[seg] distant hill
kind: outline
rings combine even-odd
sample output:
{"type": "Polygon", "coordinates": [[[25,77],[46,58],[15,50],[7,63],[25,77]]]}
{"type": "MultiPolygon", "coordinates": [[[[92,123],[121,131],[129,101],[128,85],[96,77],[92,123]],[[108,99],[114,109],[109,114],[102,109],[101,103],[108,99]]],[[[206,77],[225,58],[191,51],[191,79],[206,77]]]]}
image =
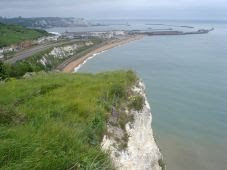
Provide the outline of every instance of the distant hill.
{"type": "Polygon", "coordinates": [[[34,28],[44,28],[61,27],[78,26],[88,26],[88,24],[86,20],[82,18],[77,18],[79,19],[73,18],[68,18],[52,17],[48,17],[30,18],[24,18],[20,17],[14,18],[6,18],[0,17],[0,21],[1,23],[10,24],[15,24],[27,27],[34,28]]]}
{"type": "Polygon", "coordinates": [[[43,30],[35,29],[24,28],[26,27],[16,25],[12,25],[4,24],[0,23],[0,48],[14,44],[22,42],[26,40],[31,40],[36,39],[43,36],[47,36],[48,34],[49,33],[43,30]]]}

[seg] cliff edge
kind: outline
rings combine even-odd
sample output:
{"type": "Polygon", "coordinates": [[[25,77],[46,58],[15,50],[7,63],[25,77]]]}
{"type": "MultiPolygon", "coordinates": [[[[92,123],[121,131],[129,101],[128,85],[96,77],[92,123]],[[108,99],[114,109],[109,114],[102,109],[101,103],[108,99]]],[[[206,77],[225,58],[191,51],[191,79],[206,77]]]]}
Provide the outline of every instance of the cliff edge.
{"type": "MultiPolygon", "coordinates": [[[[116,169],[123,170],[164,170],[165,168],[162,157],[161,153],[156,143],[154,138],[153,133],[151,126],[152,118],[150,106],[147,99],[145,92],[145,86],[140,80],[131,90],[129,98],[130,104],[127,105],[126,109],[122,110],[121,108],[121,112],[124,112],[127,116],[129,121],[125,125],[124,127],[120,127],[116,126],[116,115],[118,115],[115,110],[112,113],[112,117],[109,122],[107,126],[107,135],[104,136],[102,143],[102,149],[110,153],[110,156],[116,169]]],[[[126,105],[122,106],[125,107],[126,105]]]]}

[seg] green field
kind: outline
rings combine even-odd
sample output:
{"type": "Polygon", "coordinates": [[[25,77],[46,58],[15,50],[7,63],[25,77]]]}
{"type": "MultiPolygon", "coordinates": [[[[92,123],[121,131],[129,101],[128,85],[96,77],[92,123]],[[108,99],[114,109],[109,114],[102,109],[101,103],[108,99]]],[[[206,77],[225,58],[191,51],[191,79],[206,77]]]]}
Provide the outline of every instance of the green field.
{"type": "Polygon", "coordinates": [[[114,168],[107,154],[101,151],[100,144],[102,138],[106,131],[106,123],[110,115],[112,107],[116,107],[126,101],[129,89],[136,81],[136,75],[130,71],[117,71],[115,72],[101,73],[96,75],[88,74],[41,73],[26,79],[11,79],[4,83],[0,83],[0,169],[8,170],[21,169],[45,169],[56,170],[73,169],[100,170],[104,169],[109,170],[114,168]]]}
{"type": "Polygon", "coordinates": [[[47,36],[48,34],[47,32],[43,30],[33,29],[29,29],[21,26],[15,25],[8,25],[0,23],[0,49],[1,47],[10,46],[8,45],[19,43],[26,40],[31,40],[36,39],[43,36],[47,36]]]}

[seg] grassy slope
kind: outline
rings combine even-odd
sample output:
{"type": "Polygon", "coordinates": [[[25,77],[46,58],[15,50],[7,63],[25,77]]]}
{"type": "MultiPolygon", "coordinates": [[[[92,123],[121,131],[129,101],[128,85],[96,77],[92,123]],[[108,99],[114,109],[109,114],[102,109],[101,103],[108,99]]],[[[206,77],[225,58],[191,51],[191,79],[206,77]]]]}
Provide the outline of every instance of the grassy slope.
{"type": "Polygon", "coordinates": [[[107,155],[100,150],[100,143],[106,127],[106,121],[112,106],[126,99],[126,95],[127,89],[136,81],[136,77],[131,71],[117,71],[119,72],[104,73],[96,75],[84,74],[41,73],[29,79],[22,79],[18,80],[14,79],[0,85],[0,169],[93,169],[112,169],[112,166],[107,155]]]}
{"type": "Polygon", "coordinates": [[[6,46],[10,46],[8,45],[19,43],[23,41],[28,40],[36,39],[40,37],[48,35],[48,34],[46,31],[33,29],[29,29],[21,26],[15,25],[11,25],[1,24],[0,22],[0,48],[6,46]]]}

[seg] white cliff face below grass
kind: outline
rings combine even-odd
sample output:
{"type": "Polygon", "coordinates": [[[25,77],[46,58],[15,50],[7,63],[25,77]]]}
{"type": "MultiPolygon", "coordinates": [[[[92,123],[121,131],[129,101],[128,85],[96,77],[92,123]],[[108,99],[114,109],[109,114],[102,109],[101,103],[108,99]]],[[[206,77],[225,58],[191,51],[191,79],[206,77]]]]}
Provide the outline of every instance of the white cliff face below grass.
{"type": "Polygon", "coordinates": [[[162,170],[160,163],[162,156],[158,147],[154,139],[153,132],[151,126],[152,119],[151,110],[145,94],[145,87],[143,83],[139,82],[137,86],[133,87],[132,91],[135,94],[143,96],[145,100],[145,102],[141,111],[129,110],[129,114],[134,116],[134,121],[128,122],[125,126],[125,130],[128,137],[127,146],[124,150],[120,150],[116,147],[118,142],[112,137],[104,136],[103,140],[102,145],[103,150],[110,152],[110,155],[116,168],[120,170],[162,170]]]}
{"type": "Polygon", "coordinates": [[[39,58],[39,63],[46,67],[48,65],[54,65],[52,64],[56,63],[60,64],[63,61],[77,54],[80,49],[83,48],[87,47],[87,48],[95,44],[91,41],[86,41],[88,42],[84,42],[81,44],[82,43],[67,45],[65,46],[55,47],[48,53],[44,54],[40,60],[39,58]],[[60,63],[59,61],[60,59],[60,63]]]}
{"type": "Polygon", "coordinates": [[[54,56],[56,58],[63,58],[68,57],[74,54],[76,52],[74,51],[78,49],[78,46],[75,44],[74,44],[70,46],[60,47],[56,47],[48,54],[54,56]]]}

